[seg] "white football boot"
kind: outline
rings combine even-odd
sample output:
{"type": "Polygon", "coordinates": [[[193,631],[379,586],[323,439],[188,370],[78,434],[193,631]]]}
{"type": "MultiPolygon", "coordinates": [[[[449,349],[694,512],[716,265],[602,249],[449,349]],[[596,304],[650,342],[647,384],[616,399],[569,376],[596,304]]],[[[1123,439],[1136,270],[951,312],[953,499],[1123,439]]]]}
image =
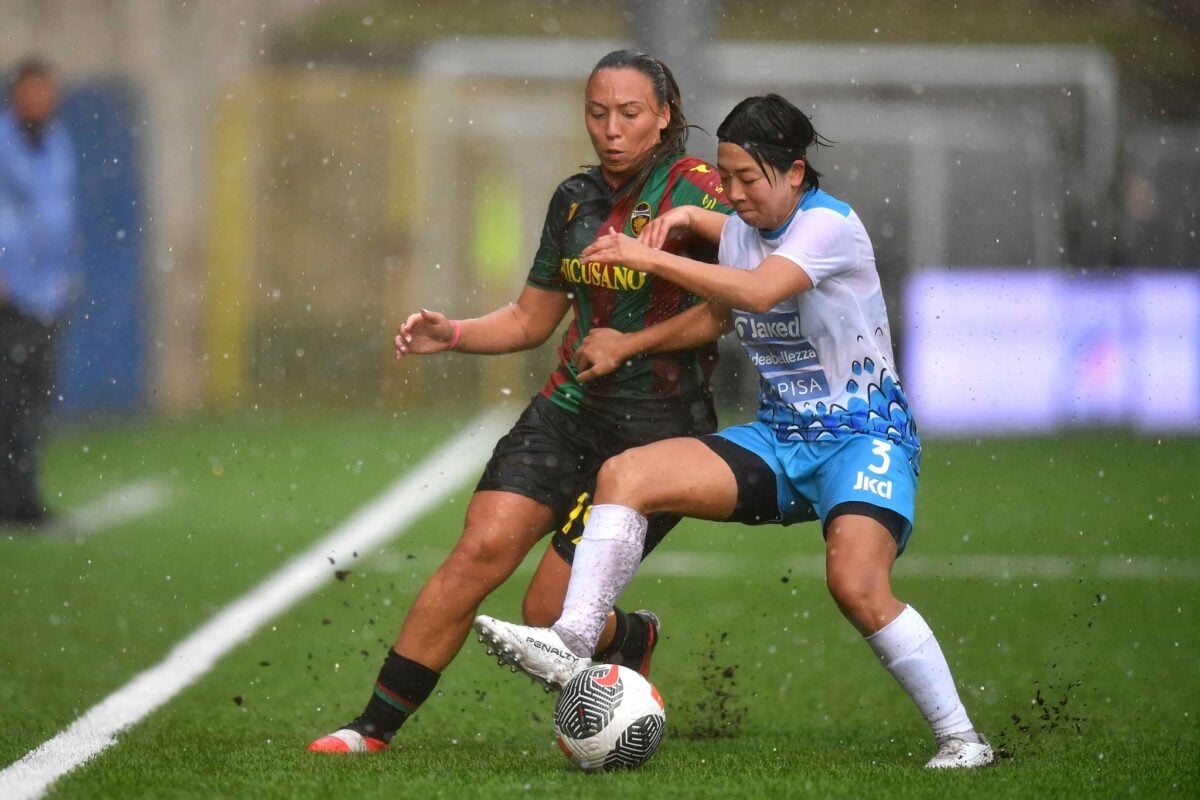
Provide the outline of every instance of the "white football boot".
{"type": "Polygon", "coordinates": [[[939,741],[937,753],[924,765],[928,769],[953,769],[982,767],[992,764],[995,759],[992,747],[984,735],[977,733],[969,733],[949,736],[939,741]]]}
{"type": "Polygon", "coordinates": [[[515,671],[520,670],[545,687],[547,691],[557,691],[576,674],[592,665],[591,658],[576,656],[553,629],[512,624],[486,615],[479,615],[474,622],[474,626],[489,655],[496,655],[499,663],[508,665],[515,671]]]}

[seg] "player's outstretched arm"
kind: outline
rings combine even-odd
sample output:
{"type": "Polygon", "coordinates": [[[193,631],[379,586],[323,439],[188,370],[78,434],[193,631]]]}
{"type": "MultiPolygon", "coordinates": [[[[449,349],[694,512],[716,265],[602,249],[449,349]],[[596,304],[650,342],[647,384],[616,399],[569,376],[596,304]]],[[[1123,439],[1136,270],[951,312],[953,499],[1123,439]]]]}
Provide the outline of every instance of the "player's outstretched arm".
{"type": "Polygon", "coordinates": [[[692,307],[677,315],[642,330],[626,333],[607,328],[597,328],[589,332],[575,352],[575,364],[580,371],[577,377],[581,382],[608,375],[633,357],[653,353],[690,349],[712,342],[732,327],[729,310],[719,304],[709,301],[692,307]]]}
{"type": "Polygon", "coordinates": [[[727,215],[696,206],[686,205],[672,208],[646,225],[637,237],[644,245],[661,250],[672,232],[690,231],[701,239],[712,244],[719,242],[723,227],[728,218],[727,215]]]}
{"type": "Polygon", "coordinates": [[[811,289],[813,284],[807,273],[789,259],[776,255],[769,256],[755,268],[748,270],[709,264],[652,248],[622,233],[611,233],[599,237],[582,252],[581,260],[617,263],[659,276],[710,300],[715,300],[731,308],[761,313],[768,311],[785,298],[811,289]]]}
{"type": "Polygon", "coordinates": [[[554,331],[570,308],[569,301],[565,293],[525,286],[516,302],[477,318],[461,320],[452,319],[439,312],[423,310],[409,316],[393,340],[397,360],[411,354],[428,354],[451,350],[479,354],[498,354],[530,349],[543,343],[554,331]]]}

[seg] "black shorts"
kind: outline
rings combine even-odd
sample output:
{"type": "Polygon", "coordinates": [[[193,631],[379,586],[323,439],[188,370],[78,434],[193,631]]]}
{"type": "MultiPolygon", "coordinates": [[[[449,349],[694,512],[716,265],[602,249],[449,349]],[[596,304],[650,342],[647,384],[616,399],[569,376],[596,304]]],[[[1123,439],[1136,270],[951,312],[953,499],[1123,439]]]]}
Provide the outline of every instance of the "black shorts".
{"type": "MultiPolygon", "coordinates": [[[[710,403],[696,403],[690,408],[674,403],[655,404],[653,408],[640,407],[637,413],[608,406],[602,411],[586,409],[578,415],[565,411],[540,394],[535,396],[511,430],[498,441],[476,489],[512,492],[535,500],[549,507],[558,521],[553,531],[553,548],[569,563],[573,560],[574,550],[582,532],[595,487],[596,475],[605,460],[627,449],[667,438],[701,434],[716,430],[715,416],[710,403]]],[[[655,514],[651,516],[643,555],[648,554],[680,519],[677,515],[655,514]]]]}
{"type": "MultiPolygon", "coordinates": [[[[753,525],[779,523],[782,518],[776,487],[776,474],[757,454],[721,436],[706,435],[698,438],[729,466],[737,484],[737,500],[735,509],[727,521],[753,525]]],[[[904,517],[891,509],[862,502],[843,502],[830,509],[823,524],[823,535],[827,537],[829,524],[840,515],[852,514],[870,517],[885,527],[899,545],[912,526],[904,517]]],[[[801,514],[800,521],[819,519],[811,505],[801,514]]]]}

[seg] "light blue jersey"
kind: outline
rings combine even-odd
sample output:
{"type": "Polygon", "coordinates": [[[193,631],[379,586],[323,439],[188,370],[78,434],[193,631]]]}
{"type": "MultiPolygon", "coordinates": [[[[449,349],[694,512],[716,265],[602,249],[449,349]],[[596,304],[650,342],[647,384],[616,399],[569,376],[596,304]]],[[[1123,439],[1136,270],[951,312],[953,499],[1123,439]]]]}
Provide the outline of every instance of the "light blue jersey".
{"type": "Polygon", "coordinates": [[[814,441],[837,439],[851,433],[871,433],[919,449],[919,438],[895,369],[889,325],[870,239],[854,209],[817,188],[806,192],[793,216],[779,230],[762,232],[731,216],[721,235],[719,263],[751,270],[772,255],[786,257],[812,279],[813,289],[786,299],[766,313],[734,310],[734,328],[760,377],[759,420],[771,426],[781,438],[814,441]]]}
{"type": "Polygon", "coordinates": [[[890,330],[870,239],[856,213],[846,204],[815,188],[805,194],[791,218],[776,231],[759,231],[733,216],[725,223],[720,242],[719,263],[752,270],[773,254],[791,260],[811,278],[812,289],[785,299],[766,313],[733,310],[734,329],[761,378],[757,422],[724,429],[717,435],[760,457],[776,477],[776,513],[760,513],[756,521],[788,524],[826,517],[831,510],[845,503],[864,503],[896,512],[908,523],[894,534],[901,553],[912,530],[920,447],[919,437],[894,366],[890,330]]]}

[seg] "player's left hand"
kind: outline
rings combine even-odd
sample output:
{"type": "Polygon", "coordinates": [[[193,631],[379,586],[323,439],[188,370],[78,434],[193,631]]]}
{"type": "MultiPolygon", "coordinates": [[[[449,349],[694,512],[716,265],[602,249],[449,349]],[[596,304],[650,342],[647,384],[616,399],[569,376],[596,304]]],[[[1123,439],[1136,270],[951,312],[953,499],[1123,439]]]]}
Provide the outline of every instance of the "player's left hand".
{"type": "Polygon", "coordinates": [[[649,247],[657,249],[665,249],[668,241],[686,235],[693,223],[692,213],[697,207],[685,205],[674,207],[649,222],[637,236],[638,240],[649,247]]]}
{"type": "Polygon", "coordinates": [[[580,260],[584,262],[596,261],[622,265],[647,272],[653,272],[653,258],[658,251],[623,233],[610,229],[609,233],[600,236],[580,254],[580,260]]]}
{"type": "Polygon", "coordinates": [[[624,336],[621,332],[610,328],[594,328],[587,335],[576,350],[574,356],[574,362],[579,371],[577,377],[579,381],[584,382],[610,374],[620,367],[628,358],[620,345],[624,336]]]}

